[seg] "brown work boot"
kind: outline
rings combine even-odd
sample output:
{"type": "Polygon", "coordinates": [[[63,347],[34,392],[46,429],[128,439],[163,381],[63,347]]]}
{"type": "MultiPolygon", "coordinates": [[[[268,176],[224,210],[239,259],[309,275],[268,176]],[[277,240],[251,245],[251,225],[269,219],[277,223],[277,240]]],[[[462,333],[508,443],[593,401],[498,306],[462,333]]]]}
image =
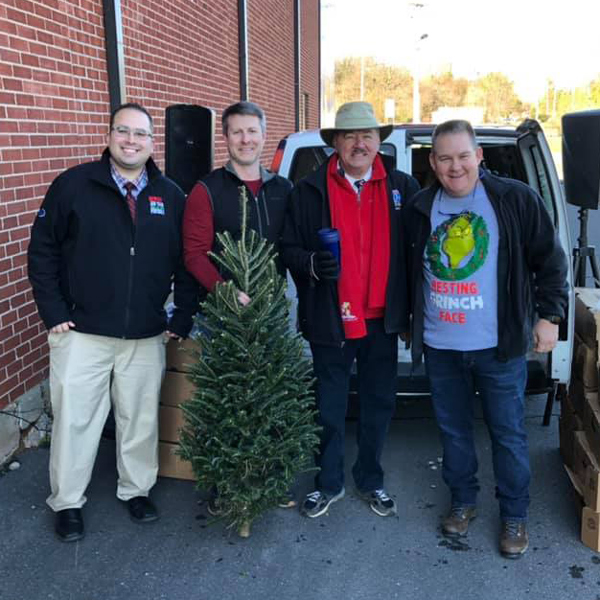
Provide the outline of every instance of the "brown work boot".
{"type": "Polygon", "coordinates": [[[512,559],[519,558],[528,550],[529,542],[527,528],[527,523],[523,521],[509,520],[502,521],[502,527],[500,537],[500,551],[503,557],[512,559]]]}
{"type": "Polygon", "coordinates": [[[476,517],[476,508],[468,506],[455,506],[457,507],[452,507],[448,515],[442,520],[442,533],[447,536],[451,537],[456,536],[463,536],[467,534],[470,521],[476,517]]]}

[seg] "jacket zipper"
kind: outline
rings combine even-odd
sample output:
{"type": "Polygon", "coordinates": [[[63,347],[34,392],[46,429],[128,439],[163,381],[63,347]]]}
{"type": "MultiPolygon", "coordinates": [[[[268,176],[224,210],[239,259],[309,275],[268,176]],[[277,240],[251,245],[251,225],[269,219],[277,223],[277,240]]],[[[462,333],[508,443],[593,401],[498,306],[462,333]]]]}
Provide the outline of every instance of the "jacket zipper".
{"type": "Polygon", "coordinates": [[[131,241],[131,245],[129,251],[129,268],[127,292],[125,315],[125,319],[123,335],[123,339],[126,339],[126,337],[129,326],[131,311],[130,307],[131,303],[133,283],[133,277],[135,253],[136,226],[138,218],[138,203],[139,193],[136,202],[135,221],[131,220],[131,215],[127,206],[125,206],[129,215],[132,224],[131,233],[132,234],[131,241]]]}
{"type": "Polygon", "coordinates": [[[266,220],[267,228],[270,228],[270,221],[269,216],[268,207],[266,199],[263,188],[265,186],[261,186],[261,188],[259,192],[259,195],[262,200],[262,202],[265,214],[266,220]]]}
{"type": "MultiPolygon", "coordinates": [[[[258,199],[258,197],[253,195],[251,191],[250,192],[251,196],[253,197],[256,209],[258,222],[258,227],[259,231],[258,232],[261,237],[265,237],[263,233],[262,221],[260,211],[260,207],[258,199]]],[[[259,194],[260,196],[260,191],[259,194]]]]}

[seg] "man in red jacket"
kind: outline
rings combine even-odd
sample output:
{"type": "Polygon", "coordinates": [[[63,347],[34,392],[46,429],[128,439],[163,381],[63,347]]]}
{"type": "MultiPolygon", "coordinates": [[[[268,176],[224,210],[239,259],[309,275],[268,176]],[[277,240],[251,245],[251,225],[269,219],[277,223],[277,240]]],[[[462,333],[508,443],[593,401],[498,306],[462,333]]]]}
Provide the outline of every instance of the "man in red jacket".
{"type": "Polygon", "coordinates": [[[379,152],[381,142],[392,132],[392,126],[379,126],[371,105],[364,102],[349,102],[337,111],[334,129],[321,129],[321,138],[336,151],[319,169],[301,181],[292,192],[281,245],[283,260],[294,278],[298,292],[300,329],[311,345],[316,380],[316,395],[322,431],[315,490],[305,497],[301,512],[312,519],[326,513],[330,505],[344,496],[344,450],[345,420],[352,364],[357,361],[360,414],[358,426],[358,453],[352,472],[358,493],[378,516],[392,516],[396,510],[395,501],[385,492],[381,453],[394,408],[397,373],[397,335],[400,330],[399,287],[405,279],[399,271],[399,230],[400,208],[420,187],[413,177],[386,166],[379,152]],[[335,228],[339,232],[341,262],[331,252],[321,248],[318,231],[324,228],[335,228]]]}

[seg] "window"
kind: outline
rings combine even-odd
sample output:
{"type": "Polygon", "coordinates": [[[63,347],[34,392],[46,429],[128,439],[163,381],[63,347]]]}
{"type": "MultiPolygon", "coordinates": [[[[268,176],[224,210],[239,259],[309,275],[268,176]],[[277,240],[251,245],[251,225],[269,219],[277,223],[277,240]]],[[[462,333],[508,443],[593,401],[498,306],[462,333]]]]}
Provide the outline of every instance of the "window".
{"type": "MultiPolygon", "coordinates": [[[[298,148],[295,153],[292,162],[289,175],[289,179],[295,184],[301,179],[305,177],[317,169],[333,153],[333,148],[321,146],[316,147],[312,147],[298,148]]],[[[383,143],[380,148],[380,152],[386,157],[390,157],[393,167],[396,163],[396,150],[393,144],[389,144],[383,143]]]]}

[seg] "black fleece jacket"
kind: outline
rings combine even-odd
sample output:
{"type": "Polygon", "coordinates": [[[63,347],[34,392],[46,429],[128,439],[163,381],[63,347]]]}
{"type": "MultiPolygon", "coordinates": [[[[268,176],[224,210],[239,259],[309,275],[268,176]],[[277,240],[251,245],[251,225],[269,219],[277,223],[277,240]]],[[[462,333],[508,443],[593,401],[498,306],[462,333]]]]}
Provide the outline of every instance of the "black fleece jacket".
{"type": "Polygon", "coordinates": [[[76,166],[59,175],[50,186],[33,225],[28,253],[29,276],[40,315],[48,329],[62,322],[74,321],[76,331],[113,337],[136,339],[154,336],[168,329],[184,338],[189,333],[197,306],[197,284],[183,267],[181,226],[185,196],[176,184],[164,177],[150,158],[146,165],[149,181],[137,198],[136,224],[132,221],[127,205],[110,172],[108,148],[99,160],[76,166]],[[173,287],[176,308],[169,323],[163,306],[173,287]]]}
{"type": "MultiPolygon", "coordinates": [[[[534,311],[543,316],[553,315],[565,318],[568,299],[567,259],[558,239],[549,215],[537,193],[524,183],[511,179],[498,177],[482,169],[480,178],[496,214],[499,230],[498,267],[498,344],[497,351],[499,360],[506,360],[525,354],[530,346],[534,311]]],[[[406,265],[407,284],[403,288],[401,312],[403,316],[401,332],[411,332],[413,364],[420,363],[423,349],[423,260],[425,245],[431,232],[430,215],[433,202],[439,187],[438,183],[423,190],[404,206],[402,217],[403,260],[406,265]]]]}
{"type": "MultiPolygon", "coordinates": [[[[337,282],[318,280],[310,276],[310,255],[319,249],[318,229],[332,227],[326,183],[328,160],[318,170],[300,181],[291,193],[280,246],[283,261],[291,273],[297,288],[298,297],[299,325],[302,334],[309,342],[327,345],[341,345],[345,338],[338,299],[337,282]]],[[[411,176],[397,170],[387,168],[387,178],[388,206],[390,214],[390,262],[386,296],[384,323],[387,334],[400,332],[400,287],[405,285],[405,276],[401,273],[400,254],[400,203],[405,202],[419,190],[418,181],[411,176]],[[398,201],[395,205],[394,195],[398,201]]]]}

